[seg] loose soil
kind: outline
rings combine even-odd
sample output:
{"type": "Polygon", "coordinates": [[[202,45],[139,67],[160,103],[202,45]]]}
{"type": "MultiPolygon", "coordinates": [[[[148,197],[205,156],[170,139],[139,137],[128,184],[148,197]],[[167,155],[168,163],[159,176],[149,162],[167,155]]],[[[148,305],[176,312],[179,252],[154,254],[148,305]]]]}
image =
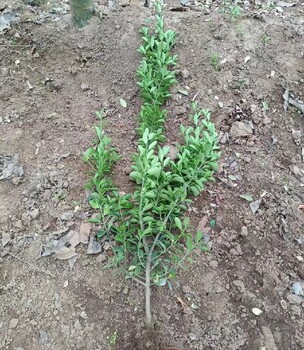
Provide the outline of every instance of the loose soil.
{"type": "MultiPolygon", "coordinates": [[[[173,281],[171,290],[166,287],[153,289],[152,304],[159,338],[167,345],[178,349],[221,350],[299,350],[304,348],[303,327],[304,298],[292,293],[291,284],[304,281],[304,210],[298,207],[304,203],[304,115],[291,106],[284,110],[283,94],[286,87],[300,100],[304,100],[304,7],[300,0],[294,7],[262,8],[253,1],[245,1],[242,15],[234,20],[221,1],[208,1],[193,5],[185,11],[171,11],[170,7],[181,7],[178,1],[171,1],[165,12],[167,26],[178,31],[178,42],[174,50],[178,57],[178,84],[168,105],[167,135],[169,144],[175,142],[180,122],[187,123],[192,101],[197,101],[201,107],[210,109],[220,135],[222,155],[216,181],[209,185],[188,210],[193,227],[203,227],[210,237],[210,253],[195,252],[192,264],[173,281]],[[263,312],[255,316],[252,308],[257,308],[263,312]]],[[[24,176],[0,181],[0,230],[2,237],[0,264],[0,348],[9,350],[74,349],[98,350],[117,349],[134,349],[134,339],[139,345],[144,337],[144,292],[141,286],[125,280],[119,269],[104,269],[108,253],[104,243],[102,254],[86,255],[87,245],[77,245],[78,257],[72,270],[66,260],[57,260],[52,256],[38,258],[49,240],[76,229],[92,214],[86,200],[87,193],[84,188],[89,176],[81,157],[94,138],[92,127],[96,122],[95,111],[105,109],[106,130],[123,157],[113,171],[114,180],[122,191],[132,191],[132,185],[128,177],[131,155],[136,149],[136,118],[140,104],[135,72],[139,64],[140,27],[153,17],[153,10],[143,7],[143,3],[123,1],[118,3],[116,11],[109,11],[104,3],[98,3],[96,13],[88,26],[79,30],[72,27],[67,1],[51,1],[41,7],[26,5],[20,1],[1,0],[0,11],[10,5],[19,15],[19,20],[0,36],[0,155],[16,155],[24,170],[24,176]],[[125,109],[119,104],[120,97],[128,103],[125,109]]]]}

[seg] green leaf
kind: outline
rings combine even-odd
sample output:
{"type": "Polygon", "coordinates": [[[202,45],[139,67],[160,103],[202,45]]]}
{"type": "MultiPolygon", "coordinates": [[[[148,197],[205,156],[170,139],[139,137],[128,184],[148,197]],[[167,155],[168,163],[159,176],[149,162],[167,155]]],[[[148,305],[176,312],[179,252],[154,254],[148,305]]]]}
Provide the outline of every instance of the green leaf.
{"type": "Polygon", "coordinates": [[[93,199],[89,201],[90,206],[94,209],[99,209],[101,207],[99,201],[95,199],[93,199]]]}
{"type": "Polygon", "coordinates": [[[85,159],[86,160],[90,158],[94,153],[95,152],[94,148],[91,147],[89,148],[85,151],[83,156],[85,159]]]}
{"type": "Polygon", "coordinates": [[[101,231],[98,231],[97,235],[96,235],[98,239],[99,239],[106,235],[106,231],[102,230],[99,230],[101,231]]]}
{"type": "Polygon", "coordinates": [[[160,174],[161,170],[161,168],[157,167],[152,167],[154,168],[150,168],[148,171],[149,176],[150,175],[157,176],[160,174]]]}
{"type": "Polygon", "coordinates": [[[243,194],[239,195],[239,197],[245,200],[250,202],[253,201],[253,196],[250,194],[243,194]]]}
{"type": "Polygon", "coordinates": [[[183,95],[188,96],[188,91],[186,90],[178,90],[179,93],[183,95]]]}
{"type": "Polygon", "coordinates": [[[212,219],[212,221],[211,219],[209,223],[211,228],[214,228],[216,224],[216,220],[214,219],[212,219]]]}
{"type": "Polygon", "coordinates": [[[234,175],[228,175],[228,178],[233,181],[236,181],[237,179],[238,178],[234,175]]]}
{"type": "Polygon", "coordinates": [[[134,271],[135,270],[137,266],[135,265],[131,265],[128,269],[128,271],[134,271]]]}
{"type": "Polygon", "coordinates": [[[181,220],[177,217],[175,217],[174,220],[177,227],[181,230],[182,230],[182,224],[181,220]]]}
{"type": "Polygon", "coordinates": [[[127,104],[125,100],[121,98],[120,99],[120,103],[123,108],[126,108],[127,106],[127,104]]]}
{"type": "Polygon", "coordinates": [[[158,280],[155,282],[154,281],[155,285],[156,285],[160,287],[165,286],[167,282],[167,279],[166,278],[162,278],[158,280]]]}
{"type": "Polygon", "coordinates": [[[203,237],[203,232],[199,232],[201,231],[197,232],[196,237],[196,243],[200,242],[203,237]]]}

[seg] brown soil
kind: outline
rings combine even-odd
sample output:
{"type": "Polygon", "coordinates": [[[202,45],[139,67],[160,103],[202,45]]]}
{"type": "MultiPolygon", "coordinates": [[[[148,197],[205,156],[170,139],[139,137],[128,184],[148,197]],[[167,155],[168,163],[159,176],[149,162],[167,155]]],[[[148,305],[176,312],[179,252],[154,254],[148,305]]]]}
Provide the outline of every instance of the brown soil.
{"type": "MultiPolygon", "coordinates": [[[[196,252],[193,257],[194,262],[173,281],[173,289],[154,288],[152,300],[154,318],[158,321],[160,343],[183,350],[197,349],[202,350],[299,350],[304,348],[303,297],[291,293],[292,283],[304,281],[304,211],[298,207],[304,203],[304,115],[290,105],[284,112],[283,94],[287,85],[295,97],[304,100],[304,30],[303,3],[277,10],[270,7],[262,9],[248,1],[249,7],[239,18],[232,20],[219,1],[210,2],[209,11],[198,5],[186,11],[166,11],[166,24],[177,31],[179,36],[175,51],[178,56],[179,86],[174,88],[172,98],[168,104],[167,134],[169,143],[174,142],[180,122],[186,122],[191,101],[196,100],[201,107],[210,109],[220,134],[222,155],[216,179],[194,202],[189,214],[194,227],[203,219],[208,223],[214,218],[217,225],[209,230],[211,251],[207,253],[196,252]],[[248,202],[239,196],[250,193],[254,200],[262,199],[258,209],[254,214],[248,202]],[[251,126],[253,132],[244,137],[238,135],[240,123],[251,126]],[[263,312],[258,316],[251,311],[256,307],[263,312]],[[188,90],[188,95],[179,94],[178,90],[188,90]],[[218,66],[212,63],[212,59],[218,58],[218,66]]],[[[50,256],[37,259],[47,242],[55,231],[76,229],[90,214],[84,186],[89,179],[81,156],[94,138],[92,126],[96,121],[95,111],[105,109],[107,130],[123,157],[112,173],[122,192],[133,189],[129,181],[130,157],[136,147],[136,117],[140,104],[135,74],[140,58],[136,50],[140,44],[139,30],[147,18],[153,18],[153,11],[139,3],[123,1],[113,13],[102,4],[98,6],[98,14],[102,9],[108,15],[95,16],[87,27],[78,31],[72,26],[66,1],[52,1],[42,7],[32,7],[18,1],[1,0],[0,10],[10,4],[20,15],[20,20],[0,36],[0,155],[17,154],[24,169],[23,178],[0,180],[0,229],[3,243],[8,234],[11,241],[2,248],[0,260],[0,348],[9,350],[74,349],[98,350],[115,349],[134,349],[134,339],[138,344],[143,338],[144,301],[142,287],[125,280],[118,269],[105,270],[100,254],[96,256],[86,255],[86,245],[77,247],[78,258],[72,271],[66,261],[57,260],[50,256]],[[127,101],[127,109],[120,106],[120,97],[127,101]]],[[[178,7],[179,3],[171,1],[170,6],[178,7]]]]}

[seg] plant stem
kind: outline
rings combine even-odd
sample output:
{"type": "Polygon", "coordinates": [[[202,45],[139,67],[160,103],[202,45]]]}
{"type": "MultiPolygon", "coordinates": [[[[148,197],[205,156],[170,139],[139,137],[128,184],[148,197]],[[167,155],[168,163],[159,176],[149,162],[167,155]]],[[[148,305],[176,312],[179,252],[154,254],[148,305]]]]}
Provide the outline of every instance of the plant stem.
{"type": "Polygon", "coordinates": [[[147,258],[146,267],[146,273],[145,290],[145,294],[146,314],[146,322],[147,328],[151,328],[152,324],[151,307],[151,255],[152,255],[150,251],[147,258]]]}
{"type": "Polygon", "coordinates": [[[146,300],[146,322],[147,328],[151,328],[152,324],[151,307],[151,271],[152,255],[157,242],[161,233],[160,231],[156,236],[150,249],[147,257],[146,268],[145,280],[146,294],[145,298],[146,300]]]}

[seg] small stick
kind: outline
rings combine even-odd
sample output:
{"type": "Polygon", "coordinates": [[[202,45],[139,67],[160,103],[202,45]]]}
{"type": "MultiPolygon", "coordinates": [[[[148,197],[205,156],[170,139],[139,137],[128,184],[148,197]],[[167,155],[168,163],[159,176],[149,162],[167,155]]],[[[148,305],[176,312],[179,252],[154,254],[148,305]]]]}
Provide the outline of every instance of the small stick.
{"type": "Polygon", "coordinates": [[[18,257],[15,255],[9,252],[8,250],[4,249],[3,249],[7,254],[19,261],[24,263],[34,269],[38,271],[46,274],[52,277],[55,277],[55,275],[45,270],[34,265],[23,259],[18,257]]]}
{"type": "Polygon", "coordinates": [[[133,280],[139,284],[145,287],[146,285],[144,282],[135,277],[132,277],[132,281],[133,280]]]}

